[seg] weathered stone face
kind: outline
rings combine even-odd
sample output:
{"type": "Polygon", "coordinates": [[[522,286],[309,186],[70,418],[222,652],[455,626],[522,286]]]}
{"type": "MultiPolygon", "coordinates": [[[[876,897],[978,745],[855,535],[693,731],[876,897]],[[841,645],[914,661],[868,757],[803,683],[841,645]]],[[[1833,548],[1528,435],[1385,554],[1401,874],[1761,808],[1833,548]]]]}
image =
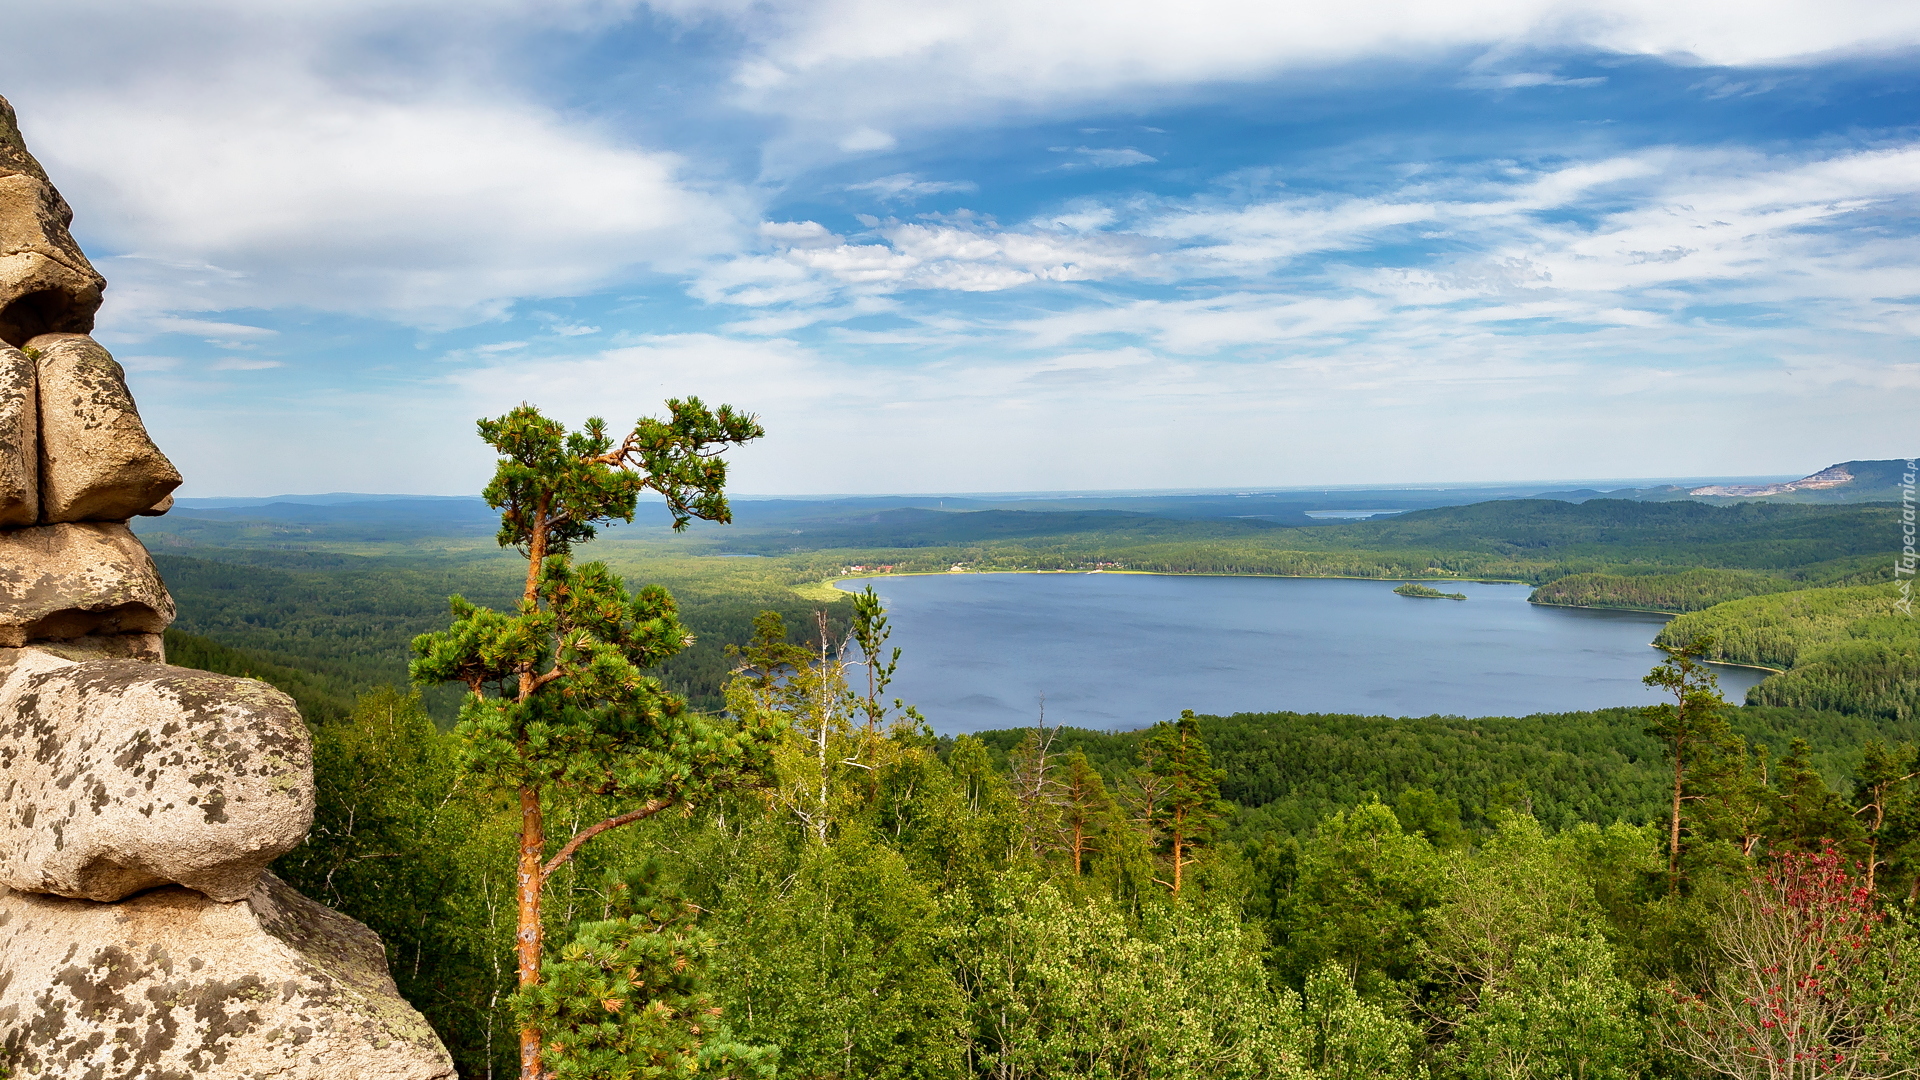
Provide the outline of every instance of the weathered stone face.
{"type": "Polygon", "coordinates": [[[51,334],[34,337],[27,346],[38,352],[37,371],[40,448],[40,518],[43,522],[124,521],[155,506],[181,483],[181,475],[150,439],[129,392],[120,365],[92,338],[77,334],[51,334]]]}
{"type": "Polygon", "coordinates": [[[451,1080],[454,1068],[423,1018],[396,994],[378,939],[362,925],[309,900],[269,875],[241,903],[217,903],[189,890],[165,887],[112,905],[0,891],[0,1055],[16,1078],[122,1080],[451,1080]]]}
{"type": "Polygon", "coordinates": [[[176,609],[146,549],[123,523],[76,523],[0,531],[0,647],[16,647],[41,639],[66,640],[88,635],[159,634],[172,622],[176,609]]]}
{"type": "Polygon", "coordinates": [[[22,352],[8,345],[0,345],[0,528],[14,528],[32,525],[38,521],[39,455],[36,363],[22,352]]]}
{"type": "Polygon", "coordinates": [[[310,737],[291,699],[262,682],[133,660],[70,661],[36,649],[23,649],[0,683],[0,884],[19,890],[110,902],[159,885],[176,882],[224,902],[246,897],[270,861],[298,845],[311,826],[313,805],[310,737]]]}
{"type": "MultiPolygon", "coordinates": [[[[69,639],[33,641],[29,648],[75,661],[102,659],[134,659],[159,664],[165,663],[164,640],[160,633],[135,633],[91,634],[69,639]]],[[[21,655],[18,649],[0,648],[0,671],[10,668],[21,655]]]]}
{"type": "Polygon", "coordinates": [[[38,334],[53,332],[90,332],[105,284],[68,232],[73,213],[26,148],[11,106],[0,97],[0,341],[19,347],[38,334]]]}

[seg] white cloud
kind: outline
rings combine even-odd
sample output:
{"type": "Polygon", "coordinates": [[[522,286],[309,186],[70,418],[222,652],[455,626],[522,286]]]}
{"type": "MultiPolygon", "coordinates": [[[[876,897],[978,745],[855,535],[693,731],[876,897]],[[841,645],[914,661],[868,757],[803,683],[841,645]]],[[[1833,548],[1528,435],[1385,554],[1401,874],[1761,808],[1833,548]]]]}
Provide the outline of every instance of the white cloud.
{"type": "MultiPolygon", "coordinates": [[[[1920,265],[1906,230],[1882,221],[1920,193],[1920,145],[1808,158],[1666,148],[1541,170],[1508,168],[1448,176],[1422,169],[1398,189],[1372,196],[1287,194],[1251,204],[1206,198],[1077,208],[1039,223],[1009,227],[966,213],[921,222],[877,221],[869,234],[846,239],[811,221],[762,227],[777,251],[717,266],[703,296],[751,305],[840,303],[840,297],[909,289],[996,292],[1050,282],[1207,281],[1227,290],[1203,299],[1079,303],[1060,313],[1003,327],[1039,348],[1101,334],[1135,334],[1177,354],[1312,340],[1316,349],[1414,329],[1444,336],[1456,326],[1545,319],[1571,326],[1668,327],[1692,310],[1755,304],[1780,310],[1796,322],[1861,332],[1904,333],[1915,317],[1909,306],[1873,299],[1907,294],[1920,265]],[[1411,320],[1414,309],[1438,314],[1411,320]]],[[[981,320],[957,335],[993,333],[992,320],[981,320]]]]}
{"type": "Polygon", "coordinates": [[[1157,162],[1157,158],[1133,148],[1095,148],[1083,147],[1051,147],[1051,151],[1061,153],[1073,153],[1081,156],[1083,164],[1099,168],[1119,168],[1157,162]]]}
{"type": "Polygon", "coordinates": [[[913,173],[900,173],[849,186],[846,190],[871,192],[885,201],[902,201],[909,202],[931,195],[952,192],[971,192],[977,190],[977,185],[969,181],[937,181],[923,180],[913,173]]]}
{"type": "Polygon", "coordinates": [[[764,223],[760,233],[780,248],[778,255],[741,257],[714,266],[695,283],[692,292],[701,299],[753,306],[810,301],[826,302],[838,287],[864,293],[909,289],[938,289],[965,292],[999,291],[1038,281],[1070,281],[1139,274],[1152,256],[1141,239],[1121,236],[1081,235],[1038,229],[1002,230],[963,214],[945,222],[876,222],[870,243],[847,240],[813,221],[764,223]]]}
{"type": "Polygon", "coordinates": [[[203,2],[129,8],[78,1],[71,5],[6,5],[9,40],[36,42],[11,60],[9,88],[35,150],[76,209],[76,231],[112,282],[104,329],[153,333],[153,315],[296,306],[380,316],[418,325],[449,325],[491,317],[519,298],[576,295],[646,270],[684,271],[702,258],[737,246],[754,210],[742,191],[690,177],[686,161],[587,119],[542,105],[491,68],[534,25],[553,29],[607,20],[615,9],[601,4],[300,3],[269,6],[203,2]]]}
{"type": "Polygon", "coordinates": [[[892,134],[869,127],[861,127],[842,136],[837,144],[841,150],[852,153],[888,150],[894,147],[897,141],[892,134]]]}
{"type": "Polygon", "coordinates": [[[908,5],[879,0],[789,0],[748,6],[687,1],[658,6],[691,15],[736,19],[756,45],[741,61],[735,78],[744,101],[767,111],[843,127],[852,116],[894,130],[1010,108],[1054,108],[1233,81],[1263,79],[1355,60],[1435,57],[1463,49],[1588,49],[1713,65],[1779,65],[1845,52],[1888,52],[1920,44],[1920,7],[1897,0],[1842,0],[1816,5],[1797,0],[1483,0],[1469,5],[1370,0],[1336,6],[1201,0],[1175,5],[1142,0],[1070,0],[1039,6],[1011,0],[930,0],[908,5]]]}
{"type": "MultiPolygon", "coordinates": [[[[1260,364],[1229,357],[1179,356],[1149,347],[1057,348],[1022,355],[987,346],[908,365],[852,361],[786,341],[746,342],[703,334],[658,336],[590,356],[536,359],[455,373],[435,399],[450,428],[530,399],[574,423],[593,412],[629,422],[609,401],[643,412],[670,395],[693,393],[760,413],[768,438],[735,454],[735,490],[803,492],[1029,490],[1042,488],[1358,482],[1670,473],[1675,425],[1705,433],[1698,468],[1730,472],[1789,471],[1835,452],[1819,425],[1850,412],[1858,432],[1892,420],[1902,405],[1885,391],[1891,384],[1920,387],[1920,365],[1890,384],[1887,370],[1838,358],[1816,342],[1796,342],[1792,369],[1703,362],[1694,354],[1726,343],[1624,326],[1600,353],[1587,340],[1540,343],[1482,330],[1436,335],[1430,326],[1338,355],[1285,354],[1260,364]],[[1732,402],[1733,410],[1701,414],[1699,400],[1732,402]]],[[[1294,325],[1354,315],[1307,304],[1277,320],[1294,325]]]]}
{"type": "Polygon", "coordinates": [[[1547,86],[1554,87],[1591,87],[1605,84],[1608,80],[1604,77],[1566,78],[1543,72],[1520,72],[1494,75],[1472,75],[1461,80],[1459,86],[1469,89],[1507,90],[1547,86]]]}

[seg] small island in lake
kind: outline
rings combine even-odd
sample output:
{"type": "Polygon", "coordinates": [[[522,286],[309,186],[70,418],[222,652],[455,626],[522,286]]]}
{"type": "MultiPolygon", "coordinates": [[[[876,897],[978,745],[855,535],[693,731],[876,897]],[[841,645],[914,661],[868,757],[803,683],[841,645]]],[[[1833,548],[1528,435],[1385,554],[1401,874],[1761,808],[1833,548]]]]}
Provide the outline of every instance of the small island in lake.
{"type": "Polygon", "coordinates": [[[1464,601],[1468,598],[1463,593],[1446,593],[1422,584],[1409,582],[1396,587],[1393,591],[1399,595],[1411,597],[1445,599],[1464,601]]]}

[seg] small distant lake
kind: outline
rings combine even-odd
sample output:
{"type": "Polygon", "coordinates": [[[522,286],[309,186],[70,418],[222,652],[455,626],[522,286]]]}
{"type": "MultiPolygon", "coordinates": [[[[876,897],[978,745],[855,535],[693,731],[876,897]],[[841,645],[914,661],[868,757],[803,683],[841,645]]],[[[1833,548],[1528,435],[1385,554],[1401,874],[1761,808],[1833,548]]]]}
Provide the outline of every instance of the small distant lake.
{"type": "MultiPolygon", "coordinates": [[[[860,579],[839,583],[844,590],[873,585],[886,603],[903,656],[891,694],[918,706],[942,734],[1032,724],[1044,693],[1047,722],[1099,729],[1133,729],[1178,716],[1182,708],[1208,713],[1283,711],[1399,715],[1516,715],[1650,704],[1660,699],[1639,681],[1664,655],[1650,644],[1667,617],[1653,614],[1546,607],[1529,604],[1527,586],[1447,582],[1445,590],[1466,593],[1468,601],[1401,598],[1390,581],[1101,574],[958,574],[860,579]]],[[[1726,698],[1737,703],[1765,672],[1725,666],[1717,669],[1726,698]]]]}

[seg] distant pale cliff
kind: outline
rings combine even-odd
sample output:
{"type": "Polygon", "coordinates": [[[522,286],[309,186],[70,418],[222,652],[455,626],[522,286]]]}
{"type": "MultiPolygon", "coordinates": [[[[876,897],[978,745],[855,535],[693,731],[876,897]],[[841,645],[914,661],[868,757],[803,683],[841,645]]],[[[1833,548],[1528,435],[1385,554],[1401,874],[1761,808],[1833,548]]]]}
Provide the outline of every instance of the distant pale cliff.
{"type": "Polygon", "coordinates": [[[1538,497],[1580,502],[1597,498],[1654,501],[1692,500],[1718,504],[1746,502],[1835,503],[1900,502],[1902,478],[1907,472],[1907,459],[1851,460],[1836,464],[1796,480],[1763,484],[1698,486],[1690,488],[1670,485],[1638,489],[1559,491],[1542,492],[1538,497]]]}

